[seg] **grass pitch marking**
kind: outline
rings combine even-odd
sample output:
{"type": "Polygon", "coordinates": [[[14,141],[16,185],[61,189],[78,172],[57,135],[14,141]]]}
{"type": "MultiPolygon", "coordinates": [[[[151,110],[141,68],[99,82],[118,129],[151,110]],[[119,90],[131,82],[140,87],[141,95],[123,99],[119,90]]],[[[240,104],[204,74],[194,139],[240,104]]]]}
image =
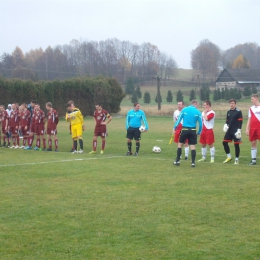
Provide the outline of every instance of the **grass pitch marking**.
{"type": "MultiPolygon", "coordinates": [[[[51,161],[26,163],[8,164],[0,164],[0,168],[7,167],[23,166],[38,165],[45,164],[60,163],[64,162],[83,161],[98,160],[109,159],[126,158],[126,156],[111,156],[105,157],[101,156],[103,157],[85,158],[77,158],[73,159],[59,160],[51,161]]],[[[171,161],[174,159],[170,158],[162,158],[142,157],[142,159],[150,160],[165,161],[171,161]]],[[[224,164],[220,162],[210,163],[209,161],[207,162],[202,162],[200,163],[196,162],[197,167],[199,165],[208,164],[215,165],[217,164],[222,165],[224,164]]],[[[127,157],[130,159],[137,159],[140,157],[127,157]]],[[[248,165],[246,164],[239,164],[239,166],[244,166],[248,167],[248,165]]],[[[184,165],[185,164],[188,163],[183,161],[184,165]]],[[[258,166],[260,165],[255,165],[254,168],[258,166]]],[[[242,156],[245,157],[247,156],[242,156]]]]}

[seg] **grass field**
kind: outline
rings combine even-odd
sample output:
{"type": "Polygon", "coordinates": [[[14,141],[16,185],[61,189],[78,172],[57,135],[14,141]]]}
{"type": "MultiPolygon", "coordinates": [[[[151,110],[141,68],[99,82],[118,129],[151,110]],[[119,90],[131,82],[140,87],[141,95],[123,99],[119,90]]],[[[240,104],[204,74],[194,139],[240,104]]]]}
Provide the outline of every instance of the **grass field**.
{"type": "MultiPolygon", "coordinates": [[[[209,164],[209,159],[203,163],[197,163],[195,168],[190,168],[190,161],[181,161],[181,167],[174,167],[172,163],[176,155],[176,144],[168,145],[171,134],[172,124],[172,117],[148,117],[150,130],[142,135],[141,147],[139,157],[125,157],[126,147],[124,118],[114,118],[108,126],[107,146],[104,155],[89,155],[94,125],[92,117],[85,120],[87,128],[84,134],[84,154],[70,154],[71,142],[66,121],[61,121],[59,125],[59,153],[47,152],[29,151],[0,148],[0,194],[1,198],[0,225],[0,258],[5,260],[34,259],[185,259],[242,259],[260,259],[260,166],[247,166],[250,159],[250,145],[244,133],[241,148],[240,165],[222,163],[225,157],[222,145],[223,131],[223,120],[217,120],[215,128],[216,148],[215,164],[209,164]],[[159,145],[163,151],[159,154],[151,153],[154,145],[159,145]]],[[[197,159],[200,159],[200,146],[197,146],[197,159]]],[[[234,147],[231,145],[231,152],[234,157],[234,147]]]]}

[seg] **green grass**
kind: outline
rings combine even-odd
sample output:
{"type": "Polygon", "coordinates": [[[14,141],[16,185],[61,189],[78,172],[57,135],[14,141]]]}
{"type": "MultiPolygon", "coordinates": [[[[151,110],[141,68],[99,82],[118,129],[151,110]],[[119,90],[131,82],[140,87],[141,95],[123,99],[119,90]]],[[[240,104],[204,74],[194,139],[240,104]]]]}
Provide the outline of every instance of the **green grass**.
{"type": "MultiPolygon", "coordinates": [[[[176,144],[168,145],[171,134],[172,124],[172,117],[148,117],[150,130],[142,135],[140,154],[136,157],[125,157],[126,147],[124,118],[115,118],[108,126],[107,146],[104,155],[89,155],[93,130],[93,118],[86,119],[87,130],[84,134],[85,153],[73,155],[68,152],[71,147],[71,140],[68,131],[68,125],[62,120],[59,126],[59,153],[27,151],[0,148],[1,159],[0,168],[0,195],[1,199],[0,224],[0,258],[6,260],[13,259],[170,259],[260,259],[260,203],[259,199],[260,193],[259,164],[254,167],[246,166],[250,159],[250,145],[244,134],[241,149],[240,165],[222,163],[225,157],[222,145],[223,131],[222,133],[223,120],[217,120],[215,129],[216,139],[216,156],[214,165],[209,163],[209,159],[203,163],[197,163],[195,168],[190,168],[190,161],[181,161],[181,167],[173,167],[172,162],[176,155],[176,144]],[[159,145],[163,151],[159,154],[151,153],[154,145],[159,145]]],[[[197,159],[200,159],[200,146],[197,145],[197,159]]],[[[231,152],[234,157],[234,148],[231,144],[231,152]]],[[[100,151],[100,139],[98,145],[100,151]]]]}

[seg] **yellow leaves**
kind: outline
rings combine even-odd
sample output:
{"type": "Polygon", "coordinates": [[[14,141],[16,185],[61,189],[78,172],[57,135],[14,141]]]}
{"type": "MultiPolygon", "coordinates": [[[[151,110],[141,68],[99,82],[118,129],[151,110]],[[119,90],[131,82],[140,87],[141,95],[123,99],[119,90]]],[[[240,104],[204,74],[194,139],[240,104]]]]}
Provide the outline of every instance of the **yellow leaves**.
{"type": "Polygon", "coordinates": [[[250,68],[250,64],[245,57],[241,54],[233,61],[232,68],[237,69],[246,68],[250,68]]]}

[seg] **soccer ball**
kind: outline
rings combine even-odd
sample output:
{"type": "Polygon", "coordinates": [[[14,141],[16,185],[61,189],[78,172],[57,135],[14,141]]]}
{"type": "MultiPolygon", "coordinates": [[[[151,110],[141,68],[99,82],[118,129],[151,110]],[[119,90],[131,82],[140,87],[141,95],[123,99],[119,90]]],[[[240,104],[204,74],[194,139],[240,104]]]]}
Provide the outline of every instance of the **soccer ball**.
{"type": "Polygon", "coordinates": [[[139,127],[139,131],[142,132],[146,131],[145,130],[145,125],[144,127],[143,125],[139,127]]]}
{"type": "Polygon", "coordinates": [[[161,148],[157,146],[154,146],[152,150],[154,153],[160,153],[161,152],[161,148]]]}

